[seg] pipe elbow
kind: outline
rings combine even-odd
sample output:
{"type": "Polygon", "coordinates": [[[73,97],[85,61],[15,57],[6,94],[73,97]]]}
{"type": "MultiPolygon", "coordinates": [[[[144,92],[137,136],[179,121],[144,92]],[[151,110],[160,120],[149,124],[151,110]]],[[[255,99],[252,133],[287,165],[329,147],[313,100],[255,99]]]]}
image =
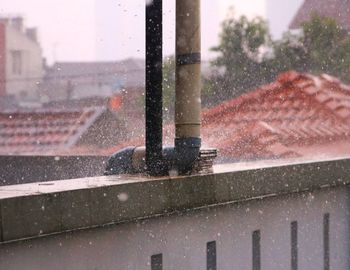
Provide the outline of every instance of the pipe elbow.
{"type": "MultiPolygon", "coordinates": [[[[172,170],[176,170],[180,176],[191,172],[199,156],[201,144],[201,138],[177,138],[175,141],[175,147],[167,147],[163,149],[163,156],[159,165],[162,169],[162,175],[167,175],[172,170]]],[[[105,175],[129,174],[138,173],[144,173],[147,171],[145,159],[145,147],[129,147],[121,150],[111,156],[106,167],[105,175]]]]}
{"type": "Polygon", "coordinates": [[[117,152],[110,157],[107,163],[106,169],[105,170],[104,175],[111,175],[126,174],[133,173],[133,155],[136,147],[127,147],[117,152]]]}
{"type": "Polygon", "coordinates": [[[191,172],[199,156],[201,144],[201,139],[199,138],[192,137],[188,138],[176,138],[175,141],[175,166],[179,173],[180,174],[186,174],[191,172]]]}

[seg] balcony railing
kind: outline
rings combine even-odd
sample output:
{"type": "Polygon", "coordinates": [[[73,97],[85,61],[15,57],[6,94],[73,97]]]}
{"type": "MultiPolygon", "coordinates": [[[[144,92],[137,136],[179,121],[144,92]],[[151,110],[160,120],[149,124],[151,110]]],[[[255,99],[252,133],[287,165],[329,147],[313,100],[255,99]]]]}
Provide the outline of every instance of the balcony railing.
{"type": "Polygon", "coordinates": [[[350,159],[339,159],[327,161],[284,164],[280,162],[261,164],[254,163],[216,166],[214,174],[177,177],[146,178],[135,176],[119,176],[97,177],[6,186],[0,188],[0,242],[0,269],[199,269],[342,269],[349,269],[349,205],[350,159]]]}

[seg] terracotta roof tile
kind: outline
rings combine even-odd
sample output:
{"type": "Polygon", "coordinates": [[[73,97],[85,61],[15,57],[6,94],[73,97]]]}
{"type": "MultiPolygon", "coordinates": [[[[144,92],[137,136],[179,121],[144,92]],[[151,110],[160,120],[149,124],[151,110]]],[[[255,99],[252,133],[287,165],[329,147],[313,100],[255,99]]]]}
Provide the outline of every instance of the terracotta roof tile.
{"type": "MultiPolygon", "coordinates": [[[[314,76],[291,71],[282,74],[272,83],[262,86],[257,89],[239,97],[225,102],[215,107],[203,111],[203,121],[202,132],[203,146],[216,147],[219,151],[219,161],[230,161],[260,159],[283,158],[320,155],[320,148],[325,153],[338,154],[350,153],[350,123],[349,119],[350,111],[350,88],[344,85],[337,79],[328,75],[314,76]]],[[[9,153],[24,152],[38,152],[42,151],[66,154],[97,154],[108,155],[124,147],[132,145],[136,146],[144,144],[144,138],[140,136],[127,141],[114,147],[105,149],[91,145],[79,146],[71,142],[91,120],[96,111],[88,110],[81,112],[74,111],[66,112],[22,113],[0,113],[0,149],[9,153]]],[[[164,144],[173,145],[174,131],[173,125],[166,125],[164,129],[164,144]]]]}
{"type": "Polygon", "coordinates": [[[339,80],[328,75],[317,77],[306,74],[301,74],[294,71],[290,71],[282,74],[272,83],[261,87],[238,98],[226,102],[203,112],[203,138],[211,142],[210,146],[218,148],[224,160],[273,158],[280,157],[303,156],[303,150],[311,146],[350,139],[350,123],[348,119],[350,112],[350,92],[348,86],[343,85],[339,80]],[[305,146],[297,151],[293,150],[293,146],[302,145],[305,146]],[[213,136],[219,140],[209,139],[213,136]]]}
{"type": "Polygon", "coordinates": [[[91,108],[78,111],[55,110],[53,111],[44,110],[38,111],[22,111],[0,112],[0,153],[5,154],[46,153],[59,150],[60,148],[65,149],[69,148],[77,142],[79,138],[77,135],[87,129],[93,119],[100,115],[104,109],[100,108],[91,108]]]}
{"type": "MultiPolygon", "coordinates": [[[[226,161],[279,158],[298,157],[313,154],[310,149],[314,149],[318,146],[328,149],[325,145],[338,142],[343,143],[350,138],[350,123],[347,117],[350,113],[350,107],[348,103],[350,96],[349,87],[344,85],[336,78],[326,75],[318,77],[292,71],[281,74],[273,83],[262,86],[257,89],[239,97],[225,102],[215,107],[208,109],[203,112],[202,138],[204,147],[208,146],[218,148],[220,154],[219,161],[226,161]]],[[[169,125],[164,128],[164,138],[165,144],[172,144],[174,135],[173,125],[169,125]]],[[[143,145],[143,138],[133,140],[139,145],[143,145]]],[[[122,146],[134,145],[127,142],[122,146]]],[[[117,146],[112,150],[116,151],[121,148],[117,146]]],[[[331,151],[333,154],[337,151],[331,151]]]]}

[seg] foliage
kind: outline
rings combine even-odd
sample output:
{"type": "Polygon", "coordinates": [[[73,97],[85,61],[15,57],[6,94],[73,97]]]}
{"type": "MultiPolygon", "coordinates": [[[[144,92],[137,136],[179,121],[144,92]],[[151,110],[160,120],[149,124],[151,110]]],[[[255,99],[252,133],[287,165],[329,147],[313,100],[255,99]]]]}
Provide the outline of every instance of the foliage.
{"type": "Polygon", "coordinates": [[[270,46],[271,40],[266,22],[260,18],[256,18],[250,21],[247,17],[243,16],[236,20],[232,18],[225,20],[222,26],[222,32],[220,36],[220,45],[211,50],[218,53],[218,56],[213,63],[213,65],[224,68],[224,74],[218,78],[217,86],[222,90],[219,99],[232,97],[240,94],[246,89],[260,84],[265,81],[266,71],[264,65],[266,54],[264,51],[270,46]]]}
{"type": "Polygon", "coordinates": [[[229,18],[223,23],[219,46],[212,49],[219,55],[212,64],[224,70],[223,74],[215,78],[216,84],[212,83],[213,87],[213,91],[217,93],[216,98],[218,102],[241,94],[271,80],[281,72],[293,69],[302,72],[315,73],[313,74],[327,73],[338,77],[348,82],[350,78],[350,37],[346,31],[339,26],[333,18],[317,16],[315,13],[309,21],[303,24],[302,30],[300,34],[285,33],[281,40],[271,41],[269,31],[266,22],[260,18],[249,20],[244,16],[237,19],[229,18]]]}
{"type": "Polygon", "coordinates": [[[303,23],[302,34],[298,36],[289,34],[286,34],[282,40],[275,42],[274,47],[275,57],[274,66],[278,72],[289,69],[295,69],[299,71],[316,74],[327,73],[339,77],[344,80],[349,82],[350,66],[350,37],[347,32],[338,25],[335,19],[328,17],[322,17],[314,14],[309,22],[303,23]]]}

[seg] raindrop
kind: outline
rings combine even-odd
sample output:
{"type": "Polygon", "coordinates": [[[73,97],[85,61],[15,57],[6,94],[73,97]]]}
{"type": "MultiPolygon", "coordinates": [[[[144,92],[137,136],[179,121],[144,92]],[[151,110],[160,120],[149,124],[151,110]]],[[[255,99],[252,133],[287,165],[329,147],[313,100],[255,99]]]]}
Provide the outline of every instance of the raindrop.
{"type": "Polygon", "coordinates": [[[127,201],[129,197],[127,193],[119,193],[117,196],[118,200],[122,202],[123,202],[127,201]]]}

